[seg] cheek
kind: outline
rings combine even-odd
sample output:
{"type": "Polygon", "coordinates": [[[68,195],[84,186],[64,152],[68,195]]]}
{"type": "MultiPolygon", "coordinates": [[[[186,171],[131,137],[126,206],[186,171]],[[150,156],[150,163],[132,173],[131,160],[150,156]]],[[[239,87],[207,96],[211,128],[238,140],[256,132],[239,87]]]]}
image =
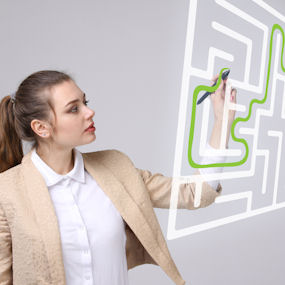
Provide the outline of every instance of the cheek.
{"type": "Polygon", "coordinates": [[[81,131],[81,123],[80,119],[70,115],[71,116],[67,116],[64,118],[59,122],[58,123],[58,131],[66,135],[71,136],[75,133],[80,129],[81,131]]]}

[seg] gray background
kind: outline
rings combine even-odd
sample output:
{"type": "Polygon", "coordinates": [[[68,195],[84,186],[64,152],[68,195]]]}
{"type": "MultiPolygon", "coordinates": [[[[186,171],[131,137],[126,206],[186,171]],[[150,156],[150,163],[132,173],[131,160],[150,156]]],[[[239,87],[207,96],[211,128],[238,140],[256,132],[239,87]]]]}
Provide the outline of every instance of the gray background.
{"type": "MultiPolygon", "coordinates": [[[[96,139],[92,144],[77,147],[82,152],[116,148],[126,153],[137,167],[171,176],[173,167],[185,41],[189,0],[131,1],[120,0],[112,1],[77,1],[73,0],[55,1],[28,0],[24,1],[8,1],[0,0],[0,34],[1,38],[0,53],[0,95],[4,96],[13,92],[24,78],[33,72],[44,69],[57,69],[66,71],[72,75],[89,100],[89,106],[95,110],[96,139]]],[[[285,280],[284,272],[285,246],[284,215],[285,209],[279,210],[167,242],[173,258],[186,283],[194,285],[253,284],[284,284],[285,280]]],[[[200,0],[201,7],[205,7],[202,14],[197,14],[199,23],[201,47],[195,51],[195,59],[193,63],[196,67],[205,68],[207,52],[202,48],[213,44],[206,36],[202,37],[202,31],[218,11],[211,7],[213,1],[200,0]]],[[[151,265],[143,265],[129,271],[130,284],[174,284],[159,267],[151,265]]],[[[180,210],[177,219],[177,228],[187,227],[194,221],[202,220],[210,214],[222,213],[230,210],[218,208],[215,212],[216,204],[207,208],[194,211],[180,210]]],[[[252,190],[260,188],[263,165],[262,159],[255,176],[248,180],[222,181],[224,193],[235,193],[247,186],[252,190]]],[[[274,18],[260,9],[250,1],[229,1],[241,7],[270,26],[274,18]]],[[[250,33],[255,37],[254,31],[241,24],[229,15],[221,13],[216,15],[240,31],[250,33]]],[[[242,47],[224,39],[216,39],[215,47],[219,47],[221,42],[235,53],[242,54],[242,47]]],[[[166,238],[168,211],[163,209],[155,210],[166,238]]],[[[238,79],[243,73],[243,61],[238,61],[233,64],[232,77],[238,79]]],[[[285,15],[285,5],[283,1],[275,0],[269,3],[281,13],[285,15]]],[[[277,144],[266,137],[264,147],[273,152],[277,144]]],[[[284,130],[284,121],[278,120],[275,129],[284,130]]],[[[192,173],[193,169],[183,166],[184,173],[192,173]]],[[[255,85],[258,79],[251,73],[250,79],[255,85]]],[[[257,199],[256,205],[263,205],[269,202],[257,199]]],[[[224,62],[217,62],[216,73],[220,69],[224,62]]],[[[268,130],[273,122],[264,120],[268,130]]],[[[260,60],[257,56],[252,59],[257,66],[260,60]]],[[[246,100],[240,90],[238,100],[246,100]]],[[[278,84],[280,94],[285,86],[278,84]]],[[[233,211],[242,207],[234,204],[233,211]]],[[[233,141],[228,146],[233,147],[233,141]]]]}

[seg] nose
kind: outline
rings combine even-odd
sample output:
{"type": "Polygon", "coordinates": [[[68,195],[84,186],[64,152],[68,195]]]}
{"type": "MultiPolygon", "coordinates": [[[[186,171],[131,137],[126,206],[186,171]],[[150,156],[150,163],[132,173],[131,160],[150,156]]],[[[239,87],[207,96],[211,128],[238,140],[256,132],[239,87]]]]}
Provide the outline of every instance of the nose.
{"type": "Polygon", "coordinates": [[[88,116],[88,117],[92,117],[91,118],[95,115],[95,111],[88,107],[87,106],[88,116]]]}

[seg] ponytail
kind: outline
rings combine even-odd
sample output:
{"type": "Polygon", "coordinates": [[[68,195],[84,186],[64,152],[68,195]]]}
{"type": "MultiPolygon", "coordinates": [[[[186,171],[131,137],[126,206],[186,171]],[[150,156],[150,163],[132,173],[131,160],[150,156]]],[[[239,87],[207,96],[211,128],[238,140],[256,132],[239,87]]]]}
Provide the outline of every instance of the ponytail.
{"type": "Polygon", "coordinates": [[[0,143],[0,173],[5,171],[10,168],[20,163],[23,157],[23,149],[22,142],[15,128],[14,105],[15,103],[12,102],[10,95],[4,97],[0,103],[0,143]]]}

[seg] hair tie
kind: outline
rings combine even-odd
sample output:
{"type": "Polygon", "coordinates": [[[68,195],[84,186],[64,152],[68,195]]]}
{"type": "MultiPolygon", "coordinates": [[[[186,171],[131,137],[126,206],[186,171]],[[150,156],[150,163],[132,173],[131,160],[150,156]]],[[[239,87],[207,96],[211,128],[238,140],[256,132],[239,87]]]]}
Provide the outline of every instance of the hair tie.
{"type": "Polygon", "coordinates": [[[14,105],[16,99],[15,98],[16,92],[15,92],[10,95],[11,99],[11,101],[14,105]]]}

